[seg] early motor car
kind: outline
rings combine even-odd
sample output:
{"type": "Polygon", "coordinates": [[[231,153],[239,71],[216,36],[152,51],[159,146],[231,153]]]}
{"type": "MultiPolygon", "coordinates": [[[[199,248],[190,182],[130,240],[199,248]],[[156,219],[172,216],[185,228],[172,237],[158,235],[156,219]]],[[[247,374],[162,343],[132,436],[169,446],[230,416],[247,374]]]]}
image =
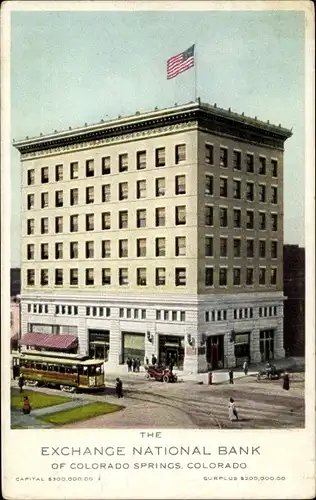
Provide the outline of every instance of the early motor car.
{"type": "Polygon", "coordinates": [[[167,383],[170,382],[177,382],[177,375],[172,372],[169,368],[153,366],[148,366],[146,369],[146,378],[149,379],[153,379],[167,383]]]}

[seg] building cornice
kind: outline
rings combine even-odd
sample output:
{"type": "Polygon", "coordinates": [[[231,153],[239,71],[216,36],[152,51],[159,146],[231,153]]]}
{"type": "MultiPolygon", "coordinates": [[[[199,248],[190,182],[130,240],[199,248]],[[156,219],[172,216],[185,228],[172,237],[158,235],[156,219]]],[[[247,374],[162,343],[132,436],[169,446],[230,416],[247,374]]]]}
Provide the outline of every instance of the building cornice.
{"type": "Polygon", "coordinates": [[[213,134],[226,135],[249,142],[258,143],[270,147],[283,150],[285,140],[293,135],[291,131],[280,126],[276,126],[269,123],[247,117],[241,114],[202,103],[198,101],[181,106],[141,114],[137,112],[135,115],[79,128],[55,133],[43,136],[16,141],[12,144],[19,150],[23,159],[74,150],[100,146],[119,141],[134,140],[140,139],[145,136],[178,132],[196,126],[200,129],[213,134]]]}

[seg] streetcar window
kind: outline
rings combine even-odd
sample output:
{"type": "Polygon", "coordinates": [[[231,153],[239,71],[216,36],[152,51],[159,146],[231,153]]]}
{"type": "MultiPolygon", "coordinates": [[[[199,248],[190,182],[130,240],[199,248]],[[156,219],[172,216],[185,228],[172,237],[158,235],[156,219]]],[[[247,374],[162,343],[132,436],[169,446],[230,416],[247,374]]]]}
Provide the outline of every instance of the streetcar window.
{"type": "Polygon", "coordinates": [[[96,369],[96,367],[94,366],[90,366],[90,375],[95,375],[96,369]]]}
{"type": "Polygon", "coordinates": [[[53,371],[53,365],[49,364],[48,367],[48,371],[53,371]]]}
{"type": "Polygon", "coordinates": [[[76,366],[72,366],[72,372],[73,374],[77,374],[77,367],[76,366]]]}
{"type": "Polygon", "coordinates": [[[36,369],[41,370],[42,369],[42,365],[40,363],[36,363],[36,369]]]}
{"type": "Polygon", "coordinates": [[[68,374],[72,373],[71,368],[70,367],[66,367],[66,373],[68,374]]]}
{"type": "Polygon", "coordinates": [[[36,368],[36,365],[34,361],[32,361],[31,364],[31,368],[34,369],[36,368]]]}
{"type": "Polygon", "coordinates": [[[89,367],[85,366],[84,365],[83,370],[84,375],[87,375],[88,369],[88,368],[89,367]]]}
{"type": "Polygon", "coordinates": [[[53,365],[53,371],[58,372],[59,370],[59,366],[57,365],[53,365]]]}
{"type": "Polygon", "coordinates": [[[42,370],[47,371],[47,365],[48,364],[44,363],[42,365],[42,370]]]}
{"type": "Polygon", "coordinates": [[[101,368],[102,367],[98,366],[96,368],[96,373],[98,376],[101,372],[101,368]]]}
{"type": "Polygon", "coordinates": [[[59,366],[59,372],[61,373],[65,373],[65,367],[63,366],[59,366]]]}

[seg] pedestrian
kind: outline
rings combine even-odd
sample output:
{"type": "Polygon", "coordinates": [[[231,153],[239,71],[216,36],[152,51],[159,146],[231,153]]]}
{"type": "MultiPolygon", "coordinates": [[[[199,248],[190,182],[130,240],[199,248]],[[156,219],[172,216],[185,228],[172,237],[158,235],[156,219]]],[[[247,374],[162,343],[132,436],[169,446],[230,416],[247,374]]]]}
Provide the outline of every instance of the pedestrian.
{"type": "Polygon", "coordinates": [[[18,382],[20,389],[20,393],[24,392],[23,391],[23,387],[25,383],[25,378],[22,373],[21,373],[19,377],[19,381],[18,382]]]}
{"type": "Polygon", "coordinates": [[[283,377],[283,389],[285,390],[289,390],[290,386],[290,381],[288,373],[285,370],[283,377]]]}
{"type": "Polygon", "coordinates": [[[19,369],[18,365],[15,365],[14,363],[13,368],[13,379],[15,380],[19,375],[19,369]]]}
{"type": "Polygon", "coordinates": [[[130,357],[128,357],[127,360],[128,372],[131,372],[132,368],[132,361],[130,357]]]}
{"type": "Polygon", "coordinates": [[[235,403],[233,398],[231,396],[230,401],[228,406],[229,414],[229,419],[232,421],[234,418],[235,416],[236,420],[239,420],[238,414],[235,403]]]}
{"type": "Polygon", "coordinates": [[[243,370],[245,375],[249,374],[248,373],[248,362],[246,359],[243,364],[243,370]]]}
{"type": "Polygon", "coordinates": [[[172,372],[174,366],[174,362],[172,358],[171,360],[170,358],[169,367],[170,372],[172,372]]]}
{"type": "Polygon", "coordinates": [[[28,396],[24,396],[24,398],[22,410],[23,414],[30,414],[32,409],[29,401],[28,396]]]}
{"type": "Polygon", "coordinates": [[[145,363],[148,368],[149,365],[149,360],[147,356],[145,359],[145,363]]]}
{"type": "Polygon", "coordinates": [[[155,355],[153,353],[152,358],[152,365],[155,366],[157,362],[157,359],[155,355]]]}
{"type": "Polygon", "coordinates": [[[234,384],[234,380],[233,379],[234,375],[233,370],[234,369],[230,368],[229,373],[229,382],[230,384],[234,384]]]}
{"type": "Polygon", "coordinates": [[[135,357],[132,362],[133,370],[133,372],[136,372],[137,370],[137,360],[135,357]]]}
{"type": "Polygon", "coordinates": [[[140,372],[140,367],[141,363],[139,358],[136,358],[136,371],[139,372],[140,372]]]}
{"type": "Polygon", "coordinates": [[[116,393],[118,398],[122,398],[123,396],[123,386],[122,382],[119,377],[117,378],[116,379],[116,393]]]}

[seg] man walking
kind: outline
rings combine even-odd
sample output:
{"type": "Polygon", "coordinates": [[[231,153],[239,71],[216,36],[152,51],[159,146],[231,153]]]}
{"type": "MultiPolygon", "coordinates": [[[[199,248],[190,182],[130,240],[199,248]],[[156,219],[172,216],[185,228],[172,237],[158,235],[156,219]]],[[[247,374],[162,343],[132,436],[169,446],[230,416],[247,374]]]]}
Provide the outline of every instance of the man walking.
{"type": "Polygon", "coordinates": [[[116,379],[116,393],[118,398],[122,398],[123,396],[123,386],[122,382],[119,377],[117,378],[116,379]]]}
{"type": "Polygon", "coordinates": [[[245,375],[249,374],[248,373],[248,362],[246,358],[243,364],[243,370],[245,375]]]}
{"type": "Polygon", "coordinates": [[[284,372],[283,379],[283,389],[285,390],[289,390],[290,386],[290,381],[289,376],[287,372],[284,372]]]}
{"type": "Polygon", "coordinates": [[[234,384],[234,383],[233,376],[234,378],[233,370],[234,369],[230,368],[229,373],[229,384],[234,384]]]}
{"type": "Polygon", "coordinates": [[[20,389],[20,393],[24,392],[23,391],[23,387],[25,383],[25,379],[22,373],[21,373],[19,377],[19,381],[18,382],[20,389]]]}

